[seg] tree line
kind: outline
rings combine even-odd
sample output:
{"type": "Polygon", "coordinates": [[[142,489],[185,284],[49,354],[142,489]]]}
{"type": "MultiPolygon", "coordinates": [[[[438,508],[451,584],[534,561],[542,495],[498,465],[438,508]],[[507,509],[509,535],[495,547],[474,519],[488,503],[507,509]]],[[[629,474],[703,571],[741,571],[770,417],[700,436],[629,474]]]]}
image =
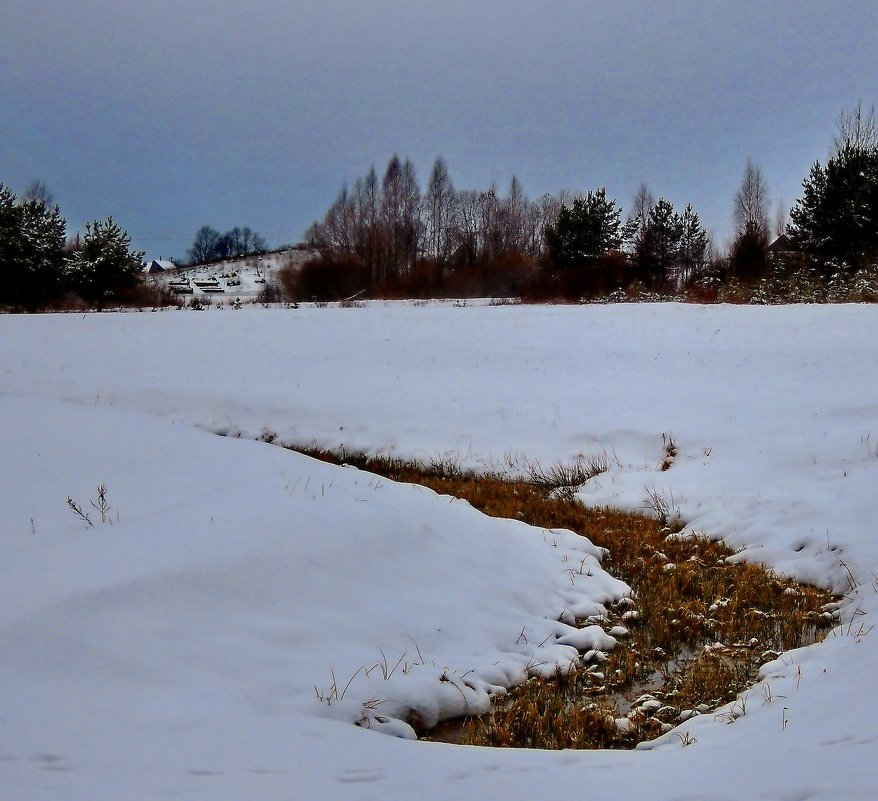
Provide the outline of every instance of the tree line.
{"type": "Polygon", "coordinates": [[[44,184],[35,181],[20,198],[10,189],[0,182],[0,276],[0,307],[29,311],[56,308],[77,300],[99,310],[112,300],[133,300],[138,288],[144,253],[131,251],[129,235],[111,218],[87,223],[84,234],[68,239],[65,220],[44,184]]]}
{"type": "Polygon", "coordinates": [[[614,292],[687,293],[699,299],[728,298],[761,292],[771,280],[778,287],[789,283],[792,275],[815,284],[852,280],[864,271],[874,273],[878,259],[878,124],[874,107],[867,111],[861,105],[840,115],[833,150],[825,165],[817,161],[803,184],[803,195],[788,214],[781,204],[770,221],[768,188],[760,166],[748,160],[734,203],[734,236],[725,252],[716,247],[691,204],[678,211],[667,198],[655,198],[645,185],[640,186],[628,214],[602,189],[529,198],[515,175],[503,195],[493,186],[483,191],[455,188],[444,159],[436,160],[422,192],[413,163],[394,154],[380,178],[373,166],[350,187],[344,185],[324,216],[309,227],[305,241],[322,255],[288,278],[288,292],[300,299],[343,299],[347,297],[516,294],[531,298],[591,298],[614,292]]]}
{"type": "MultiPolygon", "coordinates": [[[[394,154],[380,178],[373,167],[350,187],[344,186],[323,217],[308,228],[305,241],[321,255],[280,276],[282,293],[290,300],[335,300],[365,297],[518,296],[529,300],[660,297],[702,300],[756,301],[878,299],[878,114],[859,105],[839,115],[833,148],[824,164],[816,160],[789,215],[780,205],[770,221],[768,188],[760,166],[748,160],[734,202],[734,236],[725,251],[716,247],[691,204],[679,210],[641,184],[627,213],[603,188],[529,198],[515,175],[505,192],[455,188],[445,161],[437,157],[422,191],[413,163],[394,154]]],[[[0,183],[0,307],[28,310],[50,309],[76,300],[101,310],[108,302],[139,301],[142,253],[130,250],[130,236],[111,219],[87,223],[84,234],[68,239],[65,220],[44,184],[35,181],[20,197],[0,183]]],[[[197,233],[188,257],[196,264],[265,251],[264,239],[246,226],[221,232],[205,225],[197,233]]]]}
{"type": "Polygon", "coordinates": [[[246,226],[240,227],[236,226],[223,233],[208,225],[199,228],[195,235],[192,247],[186,252],[190,264],[203,264],[262,253],[266,251],[266,243],[263,237],[246,226]]]}

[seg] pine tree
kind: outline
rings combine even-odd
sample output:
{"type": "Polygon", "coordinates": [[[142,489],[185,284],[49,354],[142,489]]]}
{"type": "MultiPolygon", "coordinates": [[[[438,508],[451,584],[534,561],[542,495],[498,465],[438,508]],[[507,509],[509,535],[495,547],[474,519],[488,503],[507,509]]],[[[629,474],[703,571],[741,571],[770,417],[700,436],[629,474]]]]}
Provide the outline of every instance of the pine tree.
{"type": "Polygon", "coordinates": [[[71,268],[71,280],[76,291],[84,300],[100,311],[115,292],[136,287],[144,253],[130,251],[130,236],[109,217],[106,221],[95,221],[87,224],[81,248],[74,256],[71,268]]]}
{"type": "Polygon", "coordinates": [[[853,274],[859,268],[872,266],[878,262],[878,146],[867,147],[848,142],[841,146],[824,167],[818,161],[813,165],[809,175],[803,182],[803,196],[790,212],[791,223],[788,230],[792,243],[803,251],[812,255],[818,264],[828,273],[838,268],[853,274]]]}
{"type": "Polygon", "coordinates": [[[605,188],[590,191],[584,196],[575,197],[571,206],[562,205],[555,224],[546,229],[546,241],[553,264],[563,269],[593,264],[599,257],[610,251],[619,249],[623,240],[623,227],[621,221],[621,210],[616,207],[616,200],[607,200],[605,188]]]}
{"type": "Polygon", "coordinates": [[[675,212],[671,202],[661,197],[651,209],[634,243],[634,254],[640,278],[649,288],[663,288],[671,281],[680,253],[680,244],[683,232],[683,223],[680,215],[675,212]]]}
{"type": "Polygon", "coordinates": [[[38,200],[31,200],[22,205],[22,236],[23,254],[26,267],[20,291],[19,303],[29,311],[50,306],[60,298],[65,288],[66,274],[65,252],[66,224],[58,206],[50,208],[38,200]]]}
{"type": "Polygon", "coordinates": [[[39,199],[16,204],[16,195],[0,183],[0,264],[3,268],[3,279],[0,283],[0,303],[29,311],[50,306],[58,300],[64,289],[65,268],[64,251],[66,225],[58,207],[50,208],[39,199]]]}
{"type": "Polygon", "coordinates": [[[741,281],[750,282],[757,280],[764,275],[766,270],[770,228],[768,218],[769,197],[767,184],[761,169],[757,164],[748,159],[739,189],[735,196],[734,215],[736,229],[730,255],[730,272],[741,281]]]}
{"type": "Polygon", "coordinates": [[[19,274],[21,270],[21,216],[20,209],[16,204],[16,196],[6,185],[0,184],[0,268],[2,268],[2,280],[0,280],[0,305],[14,305],[14,299],[15,289],[20,279],[19,274]]]}
{"type": "Polygon", "coordinates": [[[681,229],[677,261],[677,269],[680,284],[684,285],[690,280],[702,274],[707,263],[709,244],[708,234],[701,224],[698,214],[693,209],[688,203],[680,218],[680,225],[681,229]]]}
{"type": "Polygon", "coordinates": [[[753,282],[765,275],[768,262],[767,256],[769,244],[767,227],[752,221],[746,224],[743,230],[739,232],[732,244],[729,263],[731,274],[743,282],[753,282]]]}

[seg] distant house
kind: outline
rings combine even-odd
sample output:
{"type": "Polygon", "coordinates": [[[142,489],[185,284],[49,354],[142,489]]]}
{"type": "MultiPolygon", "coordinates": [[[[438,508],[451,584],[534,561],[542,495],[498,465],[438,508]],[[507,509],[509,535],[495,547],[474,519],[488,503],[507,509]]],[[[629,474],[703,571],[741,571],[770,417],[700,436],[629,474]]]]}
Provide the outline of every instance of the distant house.
{"type": "Polygon", "coordinates": [[[144,272],[148,274],[154,274],[169,271],[173,271],[176,269],[176,265],[172,262],[167,260],[153,260],[144,267],[144,272]]]}
{"type": "Polygon", "coordinates": [[[778,255],[798,252],[786,234],[781,234],[769,245],[767,249],[769,253],[778,255]]]}
{"type": "Polygon", "coordinates": [[[805,266],[807,262],[807,255],[801,252],[786,234],[781,234],[768,246],[767,251],[768,262],[776,267],[782,267],[787,270],[793,270],[801,268],[805,266]]]}

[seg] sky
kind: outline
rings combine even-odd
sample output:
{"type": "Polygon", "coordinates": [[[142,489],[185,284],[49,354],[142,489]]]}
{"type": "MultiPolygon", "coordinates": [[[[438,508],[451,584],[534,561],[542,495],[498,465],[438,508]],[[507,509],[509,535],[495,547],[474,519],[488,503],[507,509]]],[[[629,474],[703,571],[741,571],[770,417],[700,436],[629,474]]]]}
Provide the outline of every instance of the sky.
{"type": "Polygon", "coordinates": [[[713,3],[700,0],[593,2],[578,0],[443,2],[416,0],[252,0],[246,4],[217,0],[49,0],[37,8],[30,0],[4,0],[0,7],[0,181],[21,193],[34,178],[47,183],[73,231],[111,214],[151,258],[184,257],[198,227],[251,226],[273,246],[299,241],[310,222],[321,217],[340,189],[375,165],[380,175],[393,152],[412,158],[423,185],[438,154],[445,158],[457,188],[506,188],[515,173],[530,196],[605,186],[626,212],[641,181],[679,207],[691,202],[720,245],[731,235],[733,198],[749,157],[762,167],[772,199],[793,206],[812,162],[827,157],[840,110],[878,102],[878,3],[847,0],[713,3]]]}

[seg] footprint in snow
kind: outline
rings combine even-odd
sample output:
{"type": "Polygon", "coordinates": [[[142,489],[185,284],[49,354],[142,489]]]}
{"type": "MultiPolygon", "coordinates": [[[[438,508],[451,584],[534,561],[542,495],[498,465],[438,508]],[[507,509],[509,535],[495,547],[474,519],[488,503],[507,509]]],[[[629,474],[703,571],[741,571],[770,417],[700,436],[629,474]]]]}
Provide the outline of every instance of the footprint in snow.
{"type": "Polygon", "coordinates": [[[365,770],[345,770],[335,779],[340,783],[365,783],[382,781],[387,778],[386,774],[380,771],[364,769],[365,770]]]}

